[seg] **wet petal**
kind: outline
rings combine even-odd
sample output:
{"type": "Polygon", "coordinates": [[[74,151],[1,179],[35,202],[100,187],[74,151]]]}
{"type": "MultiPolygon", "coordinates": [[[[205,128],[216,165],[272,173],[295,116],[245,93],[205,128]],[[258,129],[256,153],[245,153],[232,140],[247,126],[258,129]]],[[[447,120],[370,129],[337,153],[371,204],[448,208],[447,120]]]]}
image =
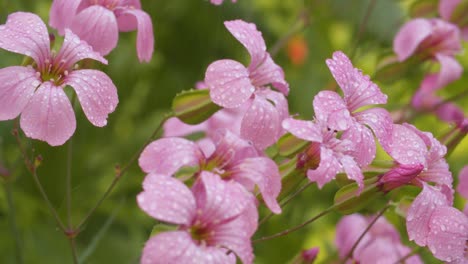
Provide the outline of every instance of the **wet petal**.
{"type": "Polygon", "coordinates": [[[117,46],[118,36],[118,26],[116,18],[113,12],[99,5],[92,5],[79,12],[75,17],[71,26],[71,30],[82,39],[92,46],[94,50],[104,56],[108,54],[117,46]]]}
{"type": "Polygon", "coordinates": [[[251,57],[251,61],[249,69],[253,68],[254,69],[258,67],[258,65],[262,63],[267,55],[266,50],[266,46],[262,36],[262,32],[258,31],[255,24],[246,22],[241,20],[233,20],[224,22],[225,26],[231,33],[248,51],[251,57]]]}
{"type": "Polygon", "coordinates": [[[95,70],[78,70],[73,72],[66,77],[65,83],[73,87],[76,92],[83,110],[86,116],[91,123],[96,126],[102,127],[106,125],[108,115],[114,111],[118,103],[117,89],[110,78],[103,72],[95,70]]]}
{"type": "Polygon", "coordinates": [[[393,158],[398,162],[402,164],[411,165],[423,164],[425,166],[427,165],[425,156],[427,155],[428,151],[426,146],[424,142],[418,135],[408,128],[404,126],[395,124],[393,127],[392,144],[389,154],[393,158]]]}
{"type": "Polygon", "coordinates": [[[75,16],[79,5],[82,0],[54,0],[51,7],[49,15],[49,25],[53,28],[57,29],[60,35],[64,35],[64,29],[70,27],[75,16]]]}
{"type": "Polygon", "coordinates": [[[241,183],[245,180],[253,182],[257,185],[268,208],[273,212],[277,214],[281,213],[281,209],[276,199],[277,199],[281,189],[281,177],[279,173],[278,166],[270,158],[258,157],[256,158],[248,158],[241,161],[231,169],[229,171],[235,180],[239,179],[241,183]]]}
{"type": "Polygon", "coordinates": [[[0,120],[7,120],[16,118],[23,110],[33,95],[35,90],[40,84],[40,80],[37,76],[35,70],[31,68],[14,66],[15,67],[7,67],[0,70],[0,120]]]}
{"type": "Polygon", "coordinates": [[[5,25],[0,25],[0,48],[13,52],[25,55],[33,58],[36,63],[40,65],[47,59],[50,57],[50,38],[46,26],[39,16],[33,13],[17,12],[9,15],[5,25]]]}
{"type": "Polygon", "coordinates": [[[185,225],[190,224],[194,216],[195,216],[196,208],[195,200],[191,191],[185,184],[174,178],[168,177],[166,175],[152,174],[148,174],[143,181],[143,191],[137,197],[137,201],[140,208],[148,214],[158,220],[170,223],[185,225]]]}
{"type": "Polygon", "coordinates": [[[341,165],[333,154],[333,151],[325,147],[321,147],[320,158],[320,163],[316,170],[308,170],[307,173],[308,178],[313,182],[317,182],[318,187],[322,189],[323,185],[335,178],[336,174],[340,172],[342,169],[341,165]]]}
{"type": "Polygon", "coordinates": [[[416,197],[408,211],[406,218],[406,225],[409,238],[412,242],[413,239],[418,246],[423,246],[427,245],[427,240],[430,230],[430,226],[429,226],[432,213],[436,207],[446,206],[447,204],[446,196],[441,192],[435,188],[423,182],[423,188],[421,193],[416,197]]]}
{"type": "Polygon", "coordinates": [[[423,42],[422,41],[432,34],[432,26],[429,20],[423,19],[413,19],[402,26],[397,34],[394,39],[393,46],[394,52],[397,54],[400,61],[404,61],[414,53],[419,45],[423,42]]]}
{"type": "Polygon", "coordinates": [[[353,156],[360,165],[361,166],[366,166],[370,164],[374,159],[376,154],[376,150],[375,141],[371,130],[364,126],[360,124],[355,122],[351,127],[342,134],[342,139],[346,139],[353,142],[354,146],[349,154],[353,156]]]}
{"type": "Polygon", "coordinates": [[[313,142],[322,142],[323,139],[322,134],[318,125],[312,121],[298,120],[291,118],[283,120],[282,124],[283,128],[298,138],[306,140],[313,142]]]}
{"type": "Polygon", "coordinates": [[[281,126],[279,114],[277,110],[273,104],[261,96],[255,96],[251,105],[244,115],[241,125],[241,136],[246,139],[251,141],[258,149],[264,149],[274,143],[277,139],[281,131],[281,126]]]}
{"type": "Polygon", "coordinates": [[[215,142],[216,148],[213,154],[209,158],[209,162],[214,162],[218,168],[222,169],[235,163],[240,160],[247,158],[254,157],[258,157],[258,152],[251,143],[241,138],[237,135],[225,129],[221,129],[217,131],[215,142]]]}
{"type": "Polygon", "coordinates": [[[330,91],[321,91],[315,96],[313,100],[313,104],[315,115],[318,120],[326,124],[327,127],[333,130],[343,131],[349,128],[353,123],[353,121],[349,111],[345,103],[341,97],[337,93],[330,91]]]}
{"type": "Polygon", "coordinates": [[[263,63],[256,67],[250,66],[248,68],[250,72],[250,77],[254,86],[259,87],[268,86],[266,85],[270,84],[281,92],[285,95],[288,95],[289,91],[289,85],[285,79],[284,72],[281,67],[274,62],[268,53],[263,63]]]}
{"type": "Polygon", "coordinates": [[[364,186],[363,182],[364,178],[364,177],[360,168],[353,158],[349,156],[345,155],[344,156],[340,158],[340,162],[344,170],[347,175],[348,179],[356,181],[359,187],[359,193],[363,190],[364,186]]]}
{"type": "Polygon", "coordinates": [[[122,28],[122,19],[127,20],[127,26],[131,24],[136,24],[138,28],[137,39],[137,51],[140,62],[144,61],[148,62],[151,60],[154,49],[154,40],[153,27],[152,23],[151,18],[147,13],[141,10],[137,9],[126,9],[121,13],[119,15],[118,20],[119,28],[122,28]],[[136,22],[129,22],[132,18],[136,22]]]}
{"type": "Polygon", "coordinates": [[[440,62],[441,66],[437,81],[436,87],[439,89],[444,87],[450,83],[460,78],[463,71],[463,69],[461,65],[451,56],[444,55],[440,53],[439,53],[437,54],[436,55],[436,59],[440,62]]]}
{"type": "Polygon", "coordinates": [[[139,158],[139,164],[143,171],[147,173],[158,173],[170,176],[177,172],[182,166],[198,166],[204,159],[204,155],[196,144],[186,139],[173,137],[175,138],[163,138],[155,141],[150,144],[144,149],[139,158]]]}
{"type": "Polygon", "coordinates": [[[357,120],[361,123],[366,125],[370,127],[381,144],[385,149],[389,149],[391,145],[392,141],[393,120],[388,111],[382,108],[371,108],[366,110],[359,112],[354,115],[357,120]]]}
{"type": "Polygon", "coordinates": [[[458,191],[463,198],[468,199],[468,166],[465,166],[460,172],[458,177],[459,181],[457,188],[457,193],[458,191]]]}
{"type": "Polygon", "coordinates": [[[431,216],[430,222],[429,224],[430,232],[427,239],[427,243],[429,248],[436,258],[449,262],[458,259],[465,259],[465,253],[467,248],[466,243],[468,240],[468,217],[453,207],[443,206],[435,209],[431,216]]]}
{"type": "Polygon", "coordinates": [[[346,104],[350,112],[353,112],[363,106],[377,104],[385,104],[387,101],[387,96],[381,92],[380,88],[376,84],[371,81],[369,76],[363,74],[359,69],[355,68],[347,56],[341,51],[333,52],[333,59],[327,59],[326,62],[333,76],[343,91],[346,104]]]}
{"type": "Polygon", "coordinates": [[[54,86],[49,82],[44,82],[37,90],[23,111],[20,120],[21,127],[27,136],[36,139],[45,141],[52,146],[56,146],[64,144],[74,133],[76,126],[75,114],[74,113],[70,101],[61,87],[54,86]]]}
{"type": "Polygon", "coordinates": [[[218,60],[209,65],[205,74],[205,82],[210,90],[210,95],[213,102],[223,107],[230,108],[235,108],[240,106],[248,100],[256,89],[252,84],[249,78],[249,72],[243,65],[238,62],[231,60],[218,60]]]}
{"type": "Polygon", "coordinates": [[[439,185],[445,185],[450,188],[452,188],[452,184],[453,180],[451,172],[449,171],[449,167],[447,163],[444,159],[441,159],[433,163],[430,163],[428,168],[427,168],[417,177],[427,182],[431,182],[436,183],[439,185]]]}

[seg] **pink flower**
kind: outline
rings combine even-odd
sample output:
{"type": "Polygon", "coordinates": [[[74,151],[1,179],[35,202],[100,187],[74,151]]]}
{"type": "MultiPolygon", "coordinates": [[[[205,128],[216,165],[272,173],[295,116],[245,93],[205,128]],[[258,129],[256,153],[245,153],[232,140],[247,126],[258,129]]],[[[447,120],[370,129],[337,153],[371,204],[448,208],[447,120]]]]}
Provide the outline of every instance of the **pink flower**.
{"type": "Polygon", "coordinates": [[[459,29],[454,25],[439,19],[426,19],[418,18],[410,21],[405,24],[396,35],[393,45],[394,50],[401,62],[412,56],[416,56],[423,61],[429,59],[436,60],[440,63],[441,67],[436,79],[432,84],[431,91],[439,89],[460,78],[463,69],[458,62],[454,59],[454,55],[461,52],[460,35],[459,29]]]}
{"type": "Polygon", "coordinates": [[[423,246],[427,245],[436,258],[444,261],[458,263],[466,263],[468,260],[465,255],[468,250],[467,246],[468,236],[468,217],[456,209],[451,206],[451,197],[448,197],[444,190],[423,183],[422,191],[413,202],[408,212],[406,220],[407,229],[410,240],[414,240],[416,244],[423,246]]]}
{"type": "Polygon", "coordinates": [[[152,174],[147,175],[143,183],[143,191],[136,198],[141,209],[159,221],[179,225],[177,231],[159,233],[148,240],[143,250],[141,263],[145,264],[168,263],[211,263],[215,264],[236,263],[234,253],[246,264],[252,263],[254,257],[250,239],[257,227],[258,217],[252,195],[245,192],[245,188],[233,181],[222,181],[219,176],[208,172],[202,172],[199,178],[194,185],[191,190],[178,180],[164,175],[152,174]]]}
{"type": "Polygon", "coordinates": [[[457,191],[461,194],[460,195],[466,199],[468,199],[468,166],[466,166],[460,171],[459,176],[459,182],[457,187],[457,191]]]}
{"type": "Polygon", "coordinates": [[[251,63],[247,68],[239,62],[227,59],[216,61],[209,65],[205,75],[205,82],[210,90],[210,95],[213,102],[225,108],[237,108],[247,104],[248,108],[242,120],[241,127],[241,136],[246,139],[251,140],[258,148],[263,149],[275,142],[283,132],[281,128],[281,121],[288,116],[288,104],[283,95],[287,95],[289,91],[289,84],[285,81],[282,69],[274,63],[271,57],[266,50],[266,46],[261,33],[257,30],[255,25],[241,20],[233,20],[224,23],[227,28],[247,49],[251,57],[251,63]],[[280,93],[273,91],[266,87],[269,83],[282,92],[280,93]]]}
{"type": "Polygon", "coordinates": [[[104,56],[110,53],[117,45],[119,31],[127,32],[137,29],[137,52],[139,60],[149,62],[152,56],[154,48],[154,41],[152,21],[149,15],[141,10],[140,0],[54,0],[50,12],[50,26],[58,30],[60,34],[63,34],[66,28],[70,29],[82,39],[92,46],[97,51],[104,56]]]}
{"type": "Polygon", "coordinates": [[[440,0],[439,3],[439,12],[441,17],[446,20],[454,23],[457,24],[461,22],[460,26],[462,27],[461,29],[461,33],[463,38],[468,41],[468,25],[462,20],[467,17],[466,16],[467,12],[466,7],[466,5],[464,6],[465,10],[463,11],[459,11],[458,10],[459,14],[464,14],[464,16],[456,17],[452,16],[454,12],[458,8],[463,8],[461,4],[462,4],[462,0],[440,0]]]}
{"type": "Polygon", "coordinates": [[[395,124],[393,130],[393,143],[388,153],[396,161],[396,166],[388,172],[381,176],[380,181],[383,185],[386,191],[393,189],[406,184],[413,184],[422,187],[423,182],[433,182],[440,186],[444,185],[447,189],[452,189],[452,176],[444,157],[446,153],[446,147],[443,145],[428,132],[422,132],[412,125],[407,124],[399,125],[395,124]]]}
{"type": "Polygon", "coordinates": [[[240,183],[250,191],[254,190],[255,185],[257,185],[268,208],[275,213],[280,213],[281,209],[276,199],[280,192],[281,188],[281,179],[277,165],[269,158],[260,156],[255,148],[229,131],[224,131],[218,135],[219,139],[215,142],[216,148],[214,152],[209,156],[205,156],[202,150],[194,143],[188,140],[181,138],[165,138],[155,141],[146,147],[139,159],[140,167],[147,173],[155,173],[167,175],[173,175],[183,167],[193,167],[198,166],[198,171],[210,171],[218,174],[225,180],[234,180],[240,183]]]}
{"type": "Polygon", "coordinates": [[[31,57],[35,62],[34,66],[22,67],[18,66],[8,67],[0,70],[0,120],[14,119],[21,113],[20,126],[28,137],[45,141],[53,146],[61,145],[73,135],[76,127],[76,121],[72,106],[63,88],[68,85],[74,88],[86,116],[93,125],[101,127],[106,125],[108,114],[114,111],[118,102],[117,91],[111,79],[101,71],[93,70],[75,70],[74,65],[82,59],[92,59],[107,64],[106,60],[88,45],[69,30],[65,29],[65,37],[61,50],[56,54],[50,50],[50,41],[46,26],[36,14],[18,12],[10,15],[5,25],[0,25],[0,48],[31,57]]]}
{"type": "MultiPolygon", "coordinates": [[[[215,5],[221,5],[222,4],[224,0],[211,0],[211,3],[215,5]]],[[[232,0],[233,3],[235,3],[238,1],[236,0],[232,0]]]]}
{"type": "Polygon", "coordinates": [[[298,166],[304,166],[307,170],[307,176],[312,181],[317,182],[319,188],[333,179],[338,173],[345,172],[349,179],[356,181],[361,191],[363,187],[363,174],[358,164],[353,155],[355,152],[355,146],[353,142],[347,139],[340,139],[336,138],[336,132],[329,129],[326,125],[321,122],[317,122],[298,120],[289,118],[283,121],[283,128],[298,138],[313,142],[306,151],[299,157],[298,166]]]}
{"type": "MultiPolygon", "coordinates": [[[[355,249],[352,255],[352,260],[361,263],[374,263],[391,264],[395,263],[411,252],[410,248],[404,246],[401,242],[398,231],[384,218],[379,218],[364,236],[355,249]]],[[[342,218],[337,226],[335,239],[339,255],[341,259],[345,258],[349,253],[354,245],[373,219],[370,217],[365,217],[359,214],[353,214],[342,218]]],[[[405,263],[417,264],[422,263],[419,256],[415,255],[407,259],[405,263]]]]}
{"type": "Polygon", "coordinates": [[[376,148],[372,130],[376,136],[384,147],[388,147],[391,142],[391,133],[393,121],[389,113],[384,108],[371,108],[364,110],[358,111],[360,108],[376,104],[385,104],[387,101],[387,96],[380,91],[379,87],[370,80],[368,76],[362,74],[362,72],[354,67],[348,57],[343,53],[339,51],[333,54],[333,58],[326,61],[327,64],[332,74],[344,93],[344,98],[341,98],[339,94],[331,91],[321,91],[315,96],[313,104],[316,118],[326,124],[330,129],[340,131],[345,131],[342,138],[352,140],[356,145],[356,159],[361,166],[366,166],[375,158],[376,148]]]}

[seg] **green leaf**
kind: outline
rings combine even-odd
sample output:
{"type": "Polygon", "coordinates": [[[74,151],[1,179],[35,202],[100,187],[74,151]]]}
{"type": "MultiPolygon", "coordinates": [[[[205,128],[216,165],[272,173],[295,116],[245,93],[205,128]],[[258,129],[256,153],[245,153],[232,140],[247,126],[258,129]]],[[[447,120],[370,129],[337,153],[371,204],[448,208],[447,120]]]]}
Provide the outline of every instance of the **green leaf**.
{"type": "Polygon", "coordinates": [[[172,109],[176,117],[185,123],[193,125],[198,124],[206,120],[219,110],[222,108],[212,102],[209,94],[209,90],[205,89],[201,90],[193,90],[184,91],[176,95],[172,103],[172,109]]]}

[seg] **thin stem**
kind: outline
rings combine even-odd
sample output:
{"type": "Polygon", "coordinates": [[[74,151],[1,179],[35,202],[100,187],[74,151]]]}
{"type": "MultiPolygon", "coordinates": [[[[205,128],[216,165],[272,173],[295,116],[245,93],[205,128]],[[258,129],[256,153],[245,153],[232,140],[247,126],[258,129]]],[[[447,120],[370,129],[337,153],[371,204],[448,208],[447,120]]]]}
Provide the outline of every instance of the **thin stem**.
{"type": "Polygon", "coordinates": [[[17,263],[23,263],[24,261],[22,253],[22,244],[20,234],[17,226],[16,219],[16,215],[13,197],[11,182],[7,180],[4,184],[4,187],[7,199],[8,211],[8,215],[10,226],[11,231],[14,238],[15,244],[15,252],[17,263]]]}
{"type": "Polygon", "coordinates": [[[359,42],[365,30],[370,17],[374,9],[376,2],[376,0],[370,0],[370,2],[368,6],[364,17],[359,26],[358,32],[356,38],[356,40],[351,50],[350,54],[350,58],[354,58],[354,57],[356,53],[359,42]]]}
{"type": "MultiPolygon", "coordinates": [[[[66,196],[67,218],[67,224],[69,229],[72,229],[72,221],[71,217],[72,205],[72,193],[71,189],[72,183],[72,172],[73,150],[73,137],[68,141],[67,146],[67,160],[66,181],[66,196]]],[[[73,106],[74,107],[76,103],[76,95],[77,94],[73,93],[71,101],[73,106]]]]}
{"type": "Polygon", "coordinates": [[[406,260],[413,256],[413,255],[417,254],[417,253],[421,248],[422,247],[417,247],[406,255],[404,256],[393,264],[397,264],[402,263],[404,264],[406,260]]]}
{"type": "Polygon", "coordinates": [[[341,263],[343,264],[347,262],[345,261],[348,260],[352,255],[357,246],[363,238],[365,235],[376,222],[385,212],[390,206],[391,205],[386,205],[379,213],[370,223],[364,231],[360,236],[356,242],[355,242],[350,250],[346,256],[342,261],[341,263]]]}
{"type": "Polygon", "coordinates": [[[257,243],[259,242],[268,240],[287,235],[302,228],[318,219],[332,211],[334,208],[334,206],[331,207],[323,211],[317,215],[310,219],[297,226],[290,228],[278,233],[268,236],[262,237],[258,239],[252,240],[252,243],[257,243]]]}
{"type": "Polygon", "coordinates": [[[70,247],[72,252],[73,262],[74,264],[78,264],[79,263],[78,258],[76,247],[75,238],[72,236],[69,237],[70,247]]]}
{"type": "Polygon", "coordinates": [[[164,123],[170,118],[173,117],[173,113],[169,113],[162,119],[157,127],[153,132],[151,136],[147,139],[143,146],[134,154],[130,160],[125,166],[121,168],[117,167],[116,170],[115,175],[113,180],[103,195],[98,201],[94,207],[90,210],[77,227],[76,230],[79,232],[85,224],[94,213],[97,209],[102,203],[109,195],[114,188],[122,177],[130,167],[137,159],[146,146],[154,139],[162,128],[164,123]]]}

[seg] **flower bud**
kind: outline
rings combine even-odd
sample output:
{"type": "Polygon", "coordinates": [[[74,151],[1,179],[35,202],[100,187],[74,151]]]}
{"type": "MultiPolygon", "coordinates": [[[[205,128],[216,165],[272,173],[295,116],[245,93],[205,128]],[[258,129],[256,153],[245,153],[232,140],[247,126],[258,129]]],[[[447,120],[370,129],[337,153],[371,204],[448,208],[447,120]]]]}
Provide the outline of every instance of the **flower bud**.
{"type": "Polygon", "coordinates": [[[384,192],[388,192],[401,186],[409,184],[412,180],[420,174],[424,168],[423,164],[410,165],[400,164],[400,165],[392,169],[380,176],[378,181],[381,188],[384,192]]]}
{"type": "Polygon", "coordinates": [[[304,150],[305,148],[310,142],[305,141],[294,136],[290,133],[286,133],[279,139],[277,143],[279,154],[284,157],[292,157],[304,150]]]}
{"type": "Polygon", "coordinates": [[[193,125],[198,124],[206,120],[219,110],[222,108],[212,102],[209,94],[209,90],[204,89],[202,90],[194,90],[184,91],[176,95],[172,103],[172,109],[176,117],[185,123],[193,125]]]}

